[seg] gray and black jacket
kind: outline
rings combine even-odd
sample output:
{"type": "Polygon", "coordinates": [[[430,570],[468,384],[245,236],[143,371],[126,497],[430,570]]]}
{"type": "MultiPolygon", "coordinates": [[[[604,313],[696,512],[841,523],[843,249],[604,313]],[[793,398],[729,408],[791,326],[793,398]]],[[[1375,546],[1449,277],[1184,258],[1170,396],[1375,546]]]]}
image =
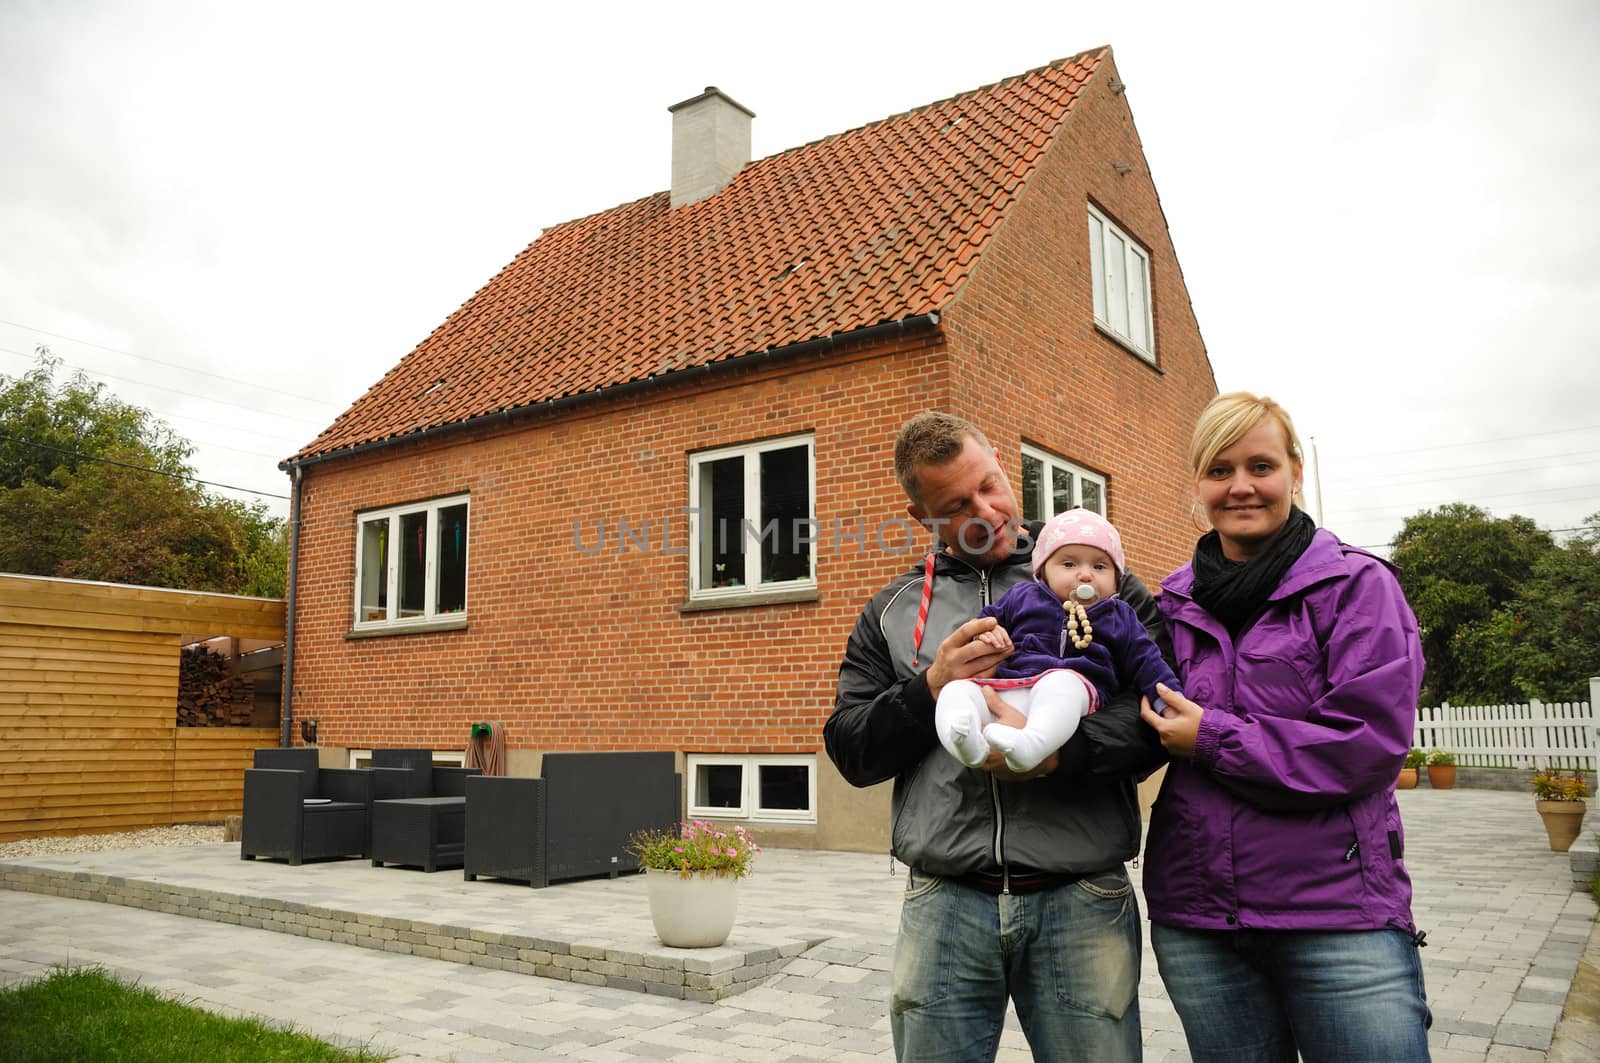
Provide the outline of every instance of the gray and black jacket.
{"type": "MultiPolygon", "coordinates": [[[[1141,833],[1133,778],[1165,760],[1154,732],[1140,721],[1138,692],[1123,691],[1085,719],[1061,752],[1059,767],[1049,777],[1004,784],[983,770],[966,768],[939,745],[934,728],[934,702],[923,674],[944,638],[1015,584],[1032,578],[1029,552],[1020,551],[986,572],[946,553],[937,554],[930,608],[919,653],[914,651],[913,636],[924,584],[924,563],[894,581],[868,602],[851,633],[838,679],[836,705],[823,730],[827,752],[847,782],[863,787],[894,779],[892,851],[903,862],[926,873],[945,876],[1013,868],[1083,875],[1117,866],[1136,855],[1141,833]]],[[[1139,579],[1126,573],[1118,590],[1165,652],[1168,644],[1153,597],[1139,579]]]]}

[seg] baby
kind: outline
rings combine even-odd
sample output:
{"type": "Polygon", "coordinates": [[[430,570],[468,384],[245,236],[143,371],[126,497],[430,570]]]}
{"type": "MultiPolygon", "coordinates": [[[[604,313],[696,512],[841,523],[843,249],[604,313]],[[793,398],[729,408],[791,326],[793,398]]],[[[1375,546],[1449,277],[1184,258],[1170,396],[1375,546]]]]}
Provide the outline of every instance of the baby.
{"type": "Polygon", "coordinates": [[[992,748],[1001,752],[1012,771],[1029,772],[1073,735],[1080,719],[1097,707],[1101,700],[1131,684],[1148,696],[1159,712],[1158,681],[1179,692],[1182,688],[1132,608],[1115,595],[1125,564],[1119,533],[1106,519],[1080,507],[1052,518],[1042,528],[1032,556],[1035,581],[1014,586],[998,602],[984,608],[979,615],[996,617],[1000,625],[977,637],[997,648],[1015,651],[995,668],[993,677],[953,681],[944,687],[937,701],[935,723],[939,740],[952,755],[972,768],[983,764],[992,748]],[[997,723],[987,707],[980,685],[994,686],[1002,699],[1028,716],[1023,729],[997,723]]]}

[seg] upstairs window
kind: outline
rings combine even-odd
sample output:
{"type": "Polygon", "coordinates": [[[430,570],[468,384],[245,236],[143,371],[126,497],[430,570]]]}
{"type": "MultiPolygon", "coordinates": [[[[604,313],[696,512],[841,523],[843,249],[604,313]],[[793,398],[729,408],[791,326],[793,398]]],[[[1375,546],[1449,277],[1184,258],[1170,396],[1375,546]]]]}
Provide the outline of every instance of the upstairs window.
{"type": "Polygon", "coordinates": [[[1022,450],[1022,506],[1024,519],[1043,521],[1075,507],[1080,506],[1104,516],[1106,512],[1106,482],[1104,477],[1035,448],[1024,446],[1022,450]]]}
{"type": "Polygon", "coordinates": [[[466,617],[468,534],[468,496],[462,495],[428,502],[367,512],[357,516],[355,627],[362,628],[398,627],[466,617]]]}
{"type": "Polygon", "coordinates": [[[1091,205],[1088,210],[1094,315],[1096,324],[1149,361],[1154,361],[1154,337],[1151,313],[1151,289],[1149,253],[1091,205]]]}
{"type": "Polygon", "coordinates": [[[690,455],[690,496],[691,517],[690,586],[693,599],[736,598],[763,592],[815,587],[816,531],[812,516],[814,453],[811,437],[791,437],[739,447],[721,449],[690,455]]]}

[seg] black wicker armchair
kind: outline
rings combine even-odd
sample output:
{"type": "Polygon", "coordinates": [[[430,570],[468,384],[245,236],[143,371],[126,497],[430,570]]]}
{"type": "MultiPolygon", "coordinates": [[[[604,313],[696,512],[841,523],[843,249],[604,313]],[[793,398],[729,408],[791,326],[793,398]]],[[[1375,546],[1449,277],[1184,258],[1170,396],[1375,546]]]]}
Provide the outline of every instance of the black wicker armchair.
{"type": "Polygon", "coordinates": [[[419,867],[430,873],[444,866],[461,867],[464,838],[464,810],[467,778],[479,775],[482,769],[433,764],[430,749],[374,749],[370,755],[378,793],[372,809],[370,857],[374,866],[389,864],[419,867]]]}
{"type": "Polygon", "coordinates": [[[639,831],[674,828],[678,821],[680,779],[671,752],[623,752],[615,753],[546,753],[541,778],[475,776],[467,780],[466,834],[463,873],[468,882],[482,876],[526,882],[537,889],[557,880],[638,871],[638,859],[627,851],[628,840],[639,831]]]}
{"type": "Polygon", "coordinates": [[[444,797],[461,797],[465,795],[466,778],[481,773],[481,768],[433,764],[431,749],[384,749],[374,748],[371,753],[371,765],[379,774],[377,799],[444,797]],[[392,769],[403,769],[409,773],[401,776],[392,769]]]}
{"type": "Polygon", "coordinates": [[[374,775],[369,771],[354,769],[328,769],[319,767],[317,750],[304,748],[271,748],[254,750],[254,767],[245,771],[240,858],[248,860],[259,856],[286,860],[293,866],[309,859],[364,857],[368,854],[370,808],[374,795],[374,775]]]}

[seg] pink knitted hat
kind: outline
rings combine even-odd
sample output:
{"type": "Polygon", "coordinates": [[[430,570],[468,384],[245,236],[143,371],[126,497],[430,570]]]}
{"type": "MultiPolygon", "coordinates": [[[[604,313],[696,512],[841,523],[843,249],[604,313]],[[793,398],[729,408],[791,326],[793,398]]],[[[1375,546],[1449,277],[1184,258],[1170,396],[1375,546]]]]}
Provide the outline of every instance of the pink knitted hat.
{"type": "Polygon", "coordinates": [[[1125,570],[1125,559],[1118,530],[1100,515],[1080,507],[1057,515],[1044,524],[1032,553],[1032,568],[1036,580],[1043,565],[1054,552],[1066,545],[1084,545],[1098,548],[1108,555],[1114,565],[1119,579],[1125,570]]]}

